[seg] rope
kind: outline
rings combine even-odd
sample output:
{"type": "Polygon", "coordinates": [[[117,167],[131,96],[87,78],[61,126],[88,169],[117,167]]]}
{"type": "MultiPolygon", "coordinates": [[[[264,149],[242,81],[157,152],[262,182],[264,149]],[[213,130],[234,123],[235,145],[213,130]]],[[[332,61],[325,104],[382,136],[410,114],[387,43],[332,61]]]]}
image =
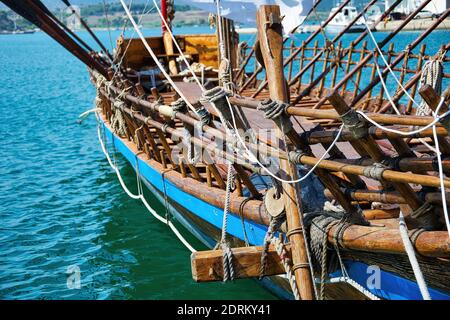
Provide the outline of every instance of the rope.
{"type": "Polygon", "coordinates": [[[295,300],[301,300],[301,299],[296,283],[296,279],[290,263],[290,259],[288,258],[288,254],[283,243],[278,238],[274,237],[271,239],[271,243],[274,245],[278,255],[279,256],[285,270],[287,278],[291,287],[295,300]]]}
{"type": "Polygon", "coordinates": [[[403,244],[415,276],[418,285],[421,293],[424,300],[431,300],[431,298],[428,289],[418,262],[412,245],[408,234],[408,230],[406,225],[402,211],[400,209],[399,220],[399,229],[403,244]]]}
{"type": "Polygon", "coordinates": [[[260,281],[265,275],[265,271],[267,267],[267,259],[269,247],[270,242],[271,244],[271,239],[273,238],[275,233],[279,228],[284,221],[285,220],[285,216],[284,215],[281,217],[271,217],[270,221],[264,240],[263,251],[261,257],[260,264],[259,277],[260,281]]]}
{"type": "MultiPolygon", "coordinates": [[[[437,94],[441,95],[442,85],[442,73],[443,69],[442,62],[438,60],[429,60],[424,66],[422,71],[421,80],[420,78],[421,87],[427,84],[433,87],[437,94]]],[[[426,116],[430,115],[432,111],[431,109],[423,99],[421,103],[416,110],[416,115],[422,116],[426,116]]]]}
{"type": "Polygon", "coordinates": [[[174,82],[166,71],[146,40],[142,33],[128,8],[125,3],[124,0],[120,0],[121,3],[127,15],[138,35],[155,63],[161,71],[166,79],[183,100],[185,100],[188,107],[196,114],[197,114],[196,110],[183,93],[174,82]]]}
{"type": "Polygon", "coordinates": [[[310,175],[325,158],[335,145],[339,139],[344,127],[342,124],[334,140],[326,151],[319,159],[313,167],[303,176],[295,180],[289,180],[283,179],[277,176],[270,171],[266,166],[261,163],[258,159],[249,149],[246,145],[243,139],[240,135],[238,130],[235,129],[237,127],[233,111],[230,103],[228,97],[226,97],[228,102],[232,118],[232,122],[236,133],[238,140],[246,152],[249,161],[255,162],[266,172],[273,178],[283,183],[295,184],[304,180],[310,175]]]}
{"type": "Polygon", "coordinates": [[[111,120],[110,118],[112,128],[114,133],[118,134],[121,137],[125,137],[127,133],[127,127],[122,109],[125,104],[125,102],[121,100],[117,99],[116,99],[112,105],[112,108],[114,112],[111,114],[111,120]]]}
{"type": "Polygon", "coordinates": [[[227,220],[229,211],[232,180],[232,167],[231,161],[228,165],[227,179],[226,188],[226,194],[224,206],[222,226],[222,231],[221,236],[220,245],[223,251],[223,275],[224,273],[223,281],[225,282],[230,280],[234,280],[234,270],[233,265],[231,248],[226,240],[227,230],[227,220]]]}
{"type": "MultiPolygon", "coordinates": [[[[371,39],[374,44],[376,49],[383,61],[383,62],[395,80],[398,85],[408,98],[418,107],[419,107],[419,105],[408,92],[403,86],[395,74],[395,73],[391,68],[389,64],[385,58],[379,46],[378,45],[377,41],[376,41],[372,32],[366,21],[365,16],[362,17],[363,22],[367,29],[371,39]]],[[[397,114],[400,114],[398,110],[391,100],[387,89],[385,84],[377,62],[375,60],[374,62],[376,66],[379,77],[387,95],[393,107],[397,114]]],[[[378,59],[378,54],[377,57],[378,59]]]]}
{"type": "MultiPolygon", "coordinates": [[[[123,189],[127,194],[130,198],[137,200],[141,200],[144,205],[147,209],[156,219],[165,224],[168,225],[173,232],[177,237],[192,253],[196,252],[196,251],[181,234],[176,228],[170,220],[165,219],[156,212],[148,203],[142,193],[142,188],[138,188],[138,190],[141,190],[138,195],[133,194],[127,187],[123,180],[123,179],[117,166],[113,164],[101,137],[100,125],[100,121],[98,113],[96,113],[97,121],[98,124],[97,129],[98,137],[102,150],[105,155],[110,166],[115,171],[119,181],[123,189]]],[[[141,179],[139,175],[138,183],[141,183],[141,179]]],[[[135,169],[138,171],[138,167],[135,169]]]]}

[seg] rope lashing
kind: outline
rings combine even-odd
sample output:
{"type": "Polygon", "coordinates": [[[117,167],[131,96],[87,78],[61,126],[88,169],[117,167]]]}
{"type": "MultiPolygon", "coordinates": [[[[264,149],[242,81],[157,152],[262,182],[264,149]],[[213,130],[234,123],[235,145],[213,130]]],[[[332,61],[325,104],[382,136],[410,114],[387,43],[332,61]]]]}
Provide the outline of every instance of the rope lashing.
{"type": "Polygon", "coordinates": [[[350,109],[342,115],[341,116],[342,121],[346,129],[350,131],[352,135],[355,139],[358,139],[366,137],[368,133],[368,130],[366,122],[355,110],[351,109],[350,109]]]}
{"type": "Polygon", "coordinates": [[[264,112],[264,117],[267,119],[273,120],[276,124],[282,131],[284,133],[288,133],[292,128],[292,123],[290,120],[290,116],[287,114],[286,109],[289,105],[283,102],[275,101],[270,100],[272,99],[264,99],[258,105],[257,109],[264,112]]]}
{"type": "Polygon", "coordinates": [[[327,268],[327,257],[328,245],[327,247],[328,241],[328,233],[331,228],[337,223],[337,221],[333,221],[327,225],[324,232],[323,233],[322,239],[321,266],[321,275],[320,288],[319,299],[321,300],[325,300],[325,281],[328,275],[327,268]]]}
{"type": "Polygon", "coordinates": [[[231,66],[230,61],[226,58],[222,58],[221,63],[220,61],[218,76],[220,82],[227,92],[231,93],[234,89],[234,85],[231,79],[231,66]]]}
{"type": "Polygon", "coordinates": [[[288,156],[289,161],[294,164],[302,164],[301,162],[301,158],[307,154],[301,150],[292,150],[294,151],[289,151],[288,156]]]}
{"type": "Polygon", "coordinates": [[[197,113],[203,125],[210,125],[212,121],[212,117],[209,111],[203,106],[202,106],[197,109],[197,113]]]}
{"type": "Polygon", "coordinates": [[[418,221],[421,227],[422,228],[429,231],[434,230],[435,230],[440,226],[439,219],[437,214],[435,214],[435,208],[432,204],[428,202],[424,202],[420,207],[413,211],[410,215],[413,218],[418,221]]]}
{"type": "Polygon", "coordinates": [[[413,271],[415,277],[421,293],[424,300],[431,300],[431,298],[422,272],[416,256],[414,248],[410,240],[408,234],[408,230],[404,218],[403,214],[400,210],[399,221],[399,229],[403,244],[413,271]]]}
{"type": "Polygon", "coordinates": [[[320,215],[311,221],[311,225],[309,231],[311,254],[312,252],[312,262],[321,269],[321,278],[318,298],[323,301],[324,297],[324,283],[328,276],[329,272],[336,270],[337,266],[335,256],[330,256],[328,261],[328,232],[334,224],[335,225],[338,221],[334,217],[322,215],[320,215]]]}
{"type": "Polygon", "coordinates": [[[282,241],[276,237],[272,237],[271,242],[275,247],[275,249],[282,263],[286,273],[286,276],[289,281],[295,300],[299,300],[301,299],[296,282],[295,274],[294,273],[291,266],[291,262],[289,258],[288,257],[288,253],[282,241]]]}
{"type": "Polygon", "coordinates": [[[421,228],[416,228],[418,229],[408,230],[408,235],[413,246],[415,247],[416,242],[418,238],[422,233],[426,231],[425,229],[421,228]]]}
{"type": "Polygon", "coordinates": [[[143,148],[143,146],[140,139],[139,140],[139,136],[138,133],[143,130],[144,125],[141,125],[140,127],[135,130],[134,139],[135,139],[135,143],[138,149],[138,150],[142,150],[143,148]]]}
{"type": "Polygon", "coordinates": [[[181,98],[179,98],[179,99],[171,103],[171,106],[174,112],[186,113],[188,110],[188,108],[186,102],[181,98]]]}
{"type": "Polygon", "coordinates": [[[229,163],[228,166],[225,201],[224,206],[222,226],[221,240],[216,246],[216,247],[220,246],[223,252],[223,281],[225,282],[230,280],[234,280],[234,270],[233,265],[232,252],[228,242],[227,241],[227,223],[230,204],[231,190],[232,179],[233,173],[233,167],[231,163],[229,163]]]}
{"type": "Polygon", "coordinates": [[[112,128],[114,133],[115,133],[121,137],[126,137],[127,129],[127,127],[122,109],[126,107],[126,103],[119,99],[117,99],[113,102],[112,107],[113,111],[114,111],[111,115],[111,120],[110,118],[112,128]]]}
{"type": "Polygon", "coordinates": [[[226,122],[230,124],[231,122],[231,115],[226,98],[229,94],[223,87],[218,86],[211,89],[204,91],[200,100],[200,102],[204,103],[209,102],[214,104],[216,108],[220,113],[220,117],[224,120],[221,122],[226,122]]]}
{"type": "MultiPolygon", "coordinates": [[[[433,59],[425,63],[425,64],[422,70],[422,74],[420,79],[420,83],[421,87],[425,85],[429,85],[434,88],[434,89],[439,96],[442,90],[442,82],[443,68],[442,61],[437,59],[433,59]]],[[[422,116],[426,116],[430,115],[432,111],[425,101],[422,100],[419,107],[416,110],[416,115],[422,116]]]]}
{"type": "Polygon", "coordinates": [[[285,216],[283,213],[283,215],[276,217],[271,217],[270,221],[264,240],[263,249],[260,262],[259,279],[261,279],[265,276],[265,272],[267,267],[267,261],[269,246],[273,237],[280,227],[285,220],[285,216]]]}
{"type": "Polygon", "coordinates": [[[380,181],[383,180],[383,174],[385,170],[389,169],[389,167],[381,163],[374,163],[373,165],[365,167],[363,170],[363,175],[366,177],[380,181]]]}

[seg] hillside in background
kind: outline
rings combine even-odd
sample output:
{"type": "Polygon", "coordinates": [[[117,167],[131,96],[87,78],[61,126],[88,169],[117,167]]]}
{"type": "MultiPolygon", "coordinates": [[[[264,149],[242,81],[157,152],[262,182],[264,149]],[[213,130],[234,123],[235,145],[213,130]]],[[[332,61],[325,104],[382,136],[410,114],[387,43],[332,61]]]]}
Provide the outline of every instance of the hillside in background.
{"type": "MultiPolygon", "coordinates": [[[[80,6],[81,14],[91,27],[96,28],[121,28],[124,26],[126,19],[123,8],[118,0],[70,0],[71,4],[80,6]],[[105,16],[105,8],[108,15],[108,21],[105,16]]],[[[197,9],[189,5],[177,4],[177,0],[175,0],[175,18],[173,22],[173,26],[184,26],[209,25],[208,13],[197,9]]],[[[307,23],[315,23],[319,22],[327,17],[330,11],[335,5],[336,1],[330,0],[322,0],[317,9],[317,13],[310,16],[307,23]]],[[[131,10],[137,21],[146,7],[147,10],[153,7],[153,0],[133,0],[131,10]]],[[[66,15],[66,8],[61,0],[44,0],[43,2],[54,12],[56,16],[63,20],[66,15]]],[[[0,4],[0,31],[10,31],[14,28],[14,24],[5,12],[9,12],[4,4],[0,4]]],[[[160,19],[155,9],[142,17],[141,25],[145,27],[155,27],[160,26],[160,19]]],[[[21,18],[17,20],[18,30],[26,30],[32,28],[32,25],[21,18]]],[[[369,0],[353,0],[352,3],[360,10],[369,0]]]]}

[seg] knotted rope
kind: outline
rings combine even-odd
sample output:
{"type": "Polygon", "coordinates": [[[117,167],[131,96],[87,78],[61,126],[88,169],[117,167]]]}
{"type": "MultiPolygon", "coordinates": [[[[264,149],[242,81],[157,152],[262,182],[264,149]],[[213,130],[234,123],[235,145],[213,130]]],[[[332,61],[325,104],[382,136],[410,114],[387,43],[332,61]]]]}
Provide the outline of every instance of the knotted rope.
{"type": "MultiPolygon", "coordinates": [[[[432,86],[438,95],[440,95],[442,90],[442,82],[443,68],[442,61],[438,58],[426,62],[423,68],[422,73],[420,80],[420,86],[428,85],[432,86]]],[[[426,116],[430,115],[432,111],[423,99],[419,106],[416,110],[416,115],[422,116],[426,116]]]]}
{"type": "Polygon", "coordinates": [[[288,257],[288,252],[287,252],[283,243],[279,238],[273,237],[270,242],[274,245],[278,255],[283,264],[286,273],[286,277],[288,278],[290,284],[295,300],[300,300],[301,298],[297,287],[295,275],[292,269],[290,260],[288,257]]]}
{"type": "Polygon", "coordinates": [[[227,232],[227,223],[230,204],[230,200],[232,180],[233,173],[232,170],[232,165],[230,162],[228,165],[227,179],[226,188],[226,194],[224,206],[222,227],[222,231],[221,238],[220,242],[216,246],[216,247],[220,246],[223,252],[223,281],[225,282],[230,280],[234,280],[234,271],[232,257],[232,252],[228,242],[226,238],[227,232]]]}
{"type": "Polygon", "coordinates": [[[272,239],[282,224],[285,220],[285,215],[281,215],[283,216],[275,217],[271,217],[269,225],[264,239],[263,250],[261,257],[260,267],[259,274],[259,279],[261,280],[265,275],[265,271],[267,267],[267,259],[269,247],[270,244],[272,239]]]}

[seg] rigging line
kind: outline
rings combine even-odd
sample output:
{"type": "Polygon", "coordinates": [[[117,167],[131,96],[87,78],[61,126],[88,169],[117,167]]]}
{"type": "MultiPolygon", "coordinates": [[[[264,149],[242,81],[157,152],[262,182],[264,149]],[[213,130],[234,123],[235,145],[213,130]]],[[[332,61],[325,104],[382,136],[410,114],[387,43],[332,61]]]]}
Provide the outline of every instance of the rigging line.
{"type": "MultiPolygon", "coordinates": [[[[385,58],[377,42],[374,37],[374,36],[367,23],[365,16],[363,16],[363,22],[367,29],[371,39],[374,44],[376,49],[381,57],[386,67],[393,77],[401,89],[414,104],[418,107],[419,107],[419,105],[404,87],[395,74],[395,73],[391,68],[389,64],[385,58]]],[[[377,71],[379,74],[380,79],[384,87],[386,86],[383,83],[383,78],[380,72],[379,68],[378,63],[374,60],[375,65],[376,63],[377,71]]],[[[398,114],[397,110],[396,111],[398,114]]]]}
{"type": "MultiPolygon", "coordinates": [[[[116,67],[116,71],[115,71],[113,76],[112,78],[113,80],[117,73],[119,71],[124,59],[127,52],[130,46],[132,41],[131,40],[135,34],[135,30],[133,28],[133,32],[129,40],[120,60],[116,67]]],[[[143,10],[139,18],[138,23],[140,24],[144,15],[150,13],[155,7],[150,8],[146,13],[146,11],[147,5],[148,7],[149,0],[147,0],[147,1],[143,10]]],[[[128,20],[126,20],[124,24],[124,28],[128,21],[128,20]]],[[[130,0],[130,3],[129,8],[131,8],[131,4],[132,0],[130,0]]]]}
{"type": "MultiPolygon", "coordinates": [[[[128,20],[125,20],[125,21],[122,28],[121,35],[123,36],[125,32],[126,28],[126,27],[128,24],[128,20]]],[[[131,9],[132,1],[134,0],[130,0],[129,3],[128,7],[131,9]]],[[[131,37],[133,37],[134,33],[133,34],[131,37]]],[[[142,11],[145,11],[145,7],[144,10],[142,11]]]]}
{"type": "MultiPolygon", "coordinates": [[[[356,110],[357,113],[361,115],[368,121],[380,129],[389,132],[397,134],[404,136],[413,136],[419,133],[424,131],[433,126],[442,119],[449,115],[450,113],[450,108],[448,111],[439,116],[435,116],[434,120],[425,126],[419,129],[411,131],[402,131],[385,127],[380,124],[369,117],[363,112],[359,110],[356,110]]],[[[442,97],[437,108],[436,109],[436,114],[441,107],[444,103],[445,99],[443,98],[442,97]]]]}
{"type": "MultiPolygon", "coordinates": [[[[110,166],[114,170],[123,189],[127,194],[130,198],[137,200],[141,200],[144,205],[147,209],[156,219],[165,224],[168,225],[173,232],[177,237],[192,253],[196,252],[196,251],[181,234],[170,220],[167,221],[154,210],[148,203],[143,195],[143,193],[139,193],[138,195],[133,194],[127,187],[121,175],[120,171],[117,166],[113,164],[109,155],[105,147],[100,131],[100,121],[99,117],[98,112],[96,112],[97,124],[97,133],[101,148],[110,166]]],[[[141,179],[139,179],[139,183],[141,183],[141,179]]]]}
{"type": "Polygon", "coordinates": [[[279,177],[272,173],[266,166],[261,163],[258,159],[248,148],[240,135],[238,130],[236,129],[237,127],[233,110],[229,101],[228,97],[226,97],[228,103],[232,118],[234,129],[236,133],[236,136],[241,144],[244,148],[247,154],[249,160],[255,162],[266,172],[272,177],[281,182],[293,184],[300,182],[304,180],[313,172],[335,145],[339,139],[344,128],[344,125],[342,124],[334,140],[312,168],[302,177],[298,179],[294,180],[286,180],[279,177]]]}
{"type": "MultiPolygon", "coordinates": [[[[73,15],[74,13],[80,21],[80,22],[94,40],[100,47],[105,53],[112,62],[113,59],[111,55],[107,49],[95,34],[78,12],[72,8],[73,15]]],[[[71,3],[67,0],[61,0],[68,8],[72,7],[71,3]]]]}
{"type": "Polygon", "coordinates": [[[225,54],[224,40],[223,36],[221,11],[220,6],[220,0],[215,0],[216,4],[217,18],[217,26],[220,44],[219,42],[219,48],[221,56],[221,60],[226,59],[225,54]]]}
{"type": "Polygon", "coordinates": [[[126,13],[134,28],[139,36],[145,47],[151,56],[155,63],[161,71],[166,79],[171,84],[173,88],[180,96],[186,103],[189,108],[197,115],[198,115],[196,110],[183,93],[174,82],[161,64],[153,51],[146,40],[137,24],[127,7],[123,0],[119,0],[121,3],[126,13]]]}
{"type": "Polygon", "coordinates": [[[447,229],[450,238],[450,221],[446,201],[444,181],[444,177],[441,158],[441,154],[439,144],[436,128],[436,124],[443,118],[444,118],[450,114],[450,110],[439,116],[438,116],[440,108],[444,105],[445,98],[441,96],[441,99],[434,113],[434,119],[431,123],[426,126],[419,129],[408,132],[402,131],[397,130],[384,127],[375,121],[369,118],[366,114],[359,110],[355,111],[361,115],[367,120],[374,125],[382,130],[394,133],[405,136],[412,136],[425,130],[432,126],[433,131],[433,135],[435,143],[435,152],[438,159],[438,165],[440,182],[442,202],[447,229]]]}
{"type": "MultiPolygon", "coordinates": [[[[374,58],[374,64],[376,68],[380,81],[385,92],[389,102],[394,110],[397,114],[397,115],[401,115],[401,114],[394,102],[390,94],[383,76],[380,69],[379,65],[377,61],[378,55],[374,58]]],[[[423,139],[419,138],[418,140],[429,149],[434,152],[436,152],[436,150],[423,139]]],[[[401,83],[397,81],[400,87],[402,87],[404,92],[410,97],[406,90],[403,87],[401,83]]],[[[380,54],[385,62],[386,66],[388,66],[389,70],[391,70],[386,61],[382,53],[380,53],[380,54]]],[[[417,105],[417,104],[413,99],[412,101],[413,103],[417,105]]],[[[392,75],[395,77],[394,73],[392,71],[392,75]]]]}
{"type": "Polygon", "coordinates": [[[201,90],[202,90],[203,93],[205,90],[204,86],[201,83],[191,66],[188,62],[183,52],[171,30],[159,7],[156,1],[157,0],[153,0],[154,6],[157,10],[162,22],[163,22],[166,28],[166,32],[168,32],[172,39],[184,62],[194,78],[201,90]]]}
{"type": "Polygon", "coordinates": [[[331,283],[346,283],[350,285],[368,298],[372,300],[381,300],[380,298],[372,293],[368,290],[366,289],[354,280],[350,278],[343,276],[341,277],[334,277],[329,279],[328,282],[331,283]]]}
{"type": "Polygon", "coordinates": [[[408,235],[408,231],[402,211],[400,209],[399,218],[399,230],[403,244],[413,271],[415,277],[421,293],[423,300],[431,300],[431,298],[422,272],[415,253],[414,248],[408,235]]]}
{"type": "MultiPolygon", "coordinates": [[[[103,0],[103,5],[105,17],[107,25],[107,26],[109,37],[110,45],[112,51],[113,49],[113,43],[111,33],[110,27],[110,23],[108,15],[107,5],[106,0],[103,0]]],[[[108,4],[109,6],[109,3],[108,4]]]]}

